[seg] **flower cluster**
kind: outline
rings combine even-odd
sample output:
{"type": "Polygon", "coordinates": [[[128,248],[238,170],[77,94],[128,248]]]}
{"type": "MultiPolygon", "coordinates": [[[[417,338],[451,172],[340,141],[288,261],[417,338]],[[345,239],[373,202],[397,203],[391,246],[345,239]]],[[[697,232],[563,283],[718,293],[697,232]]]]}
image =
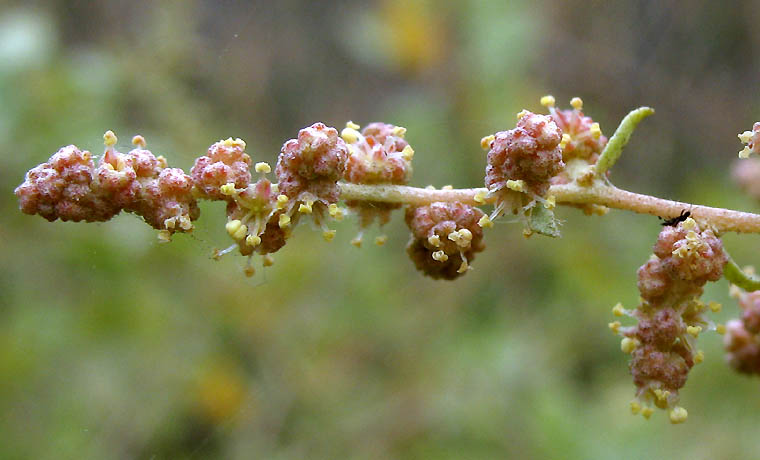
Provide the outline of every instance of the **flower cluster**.
{"type": "Polygon", "coordinates": [[[460,203],[447,203],[438,202],[425,206],[408,208],[405,217],[407,225],[411,231],[411,238],[407,248],[407,252],[417,268],[432,279],[455,279],[468,271],[476,253],[482,251],[485,247],[482,241],[483,233],[480,223],[485,214],[477,208],[460,203]]]}
{"type": "Polygon", "coordinates": [[[703,229],[690,217],[673,226],[664,226],[654,246],[654,256],[638,269],[638,285],[641,297],[641,304],[633,311],[625,310],[619,303],[612,311],[617,316],[629,315],[639,320],[637,326],[623,327],[618,320],[609,325],[615,333],[622,335],[621,350],[632,355],[630,368],[637,391],[637,399],[630,404],[633,413],[642,413],[647,419],[653,412],[652,405],[662,409],[669,409],[671,422],[678,423],[685,421],[687,413],[678,403],[680,390],[685,384],[690,368],[704,359],[704,353],[696,348],[696,339],[703,330],[718,328],[704,316],[708,309],[716,311],[721,307],[714,303],[706,305],[699,300],[706,282],[720,280],[727,258],[720,240],[710,229],[703,229]]]}
{"type": "Polygon", "coordinates": [[[239,189],[245,189],[251,181],[251,175],[250,171],[251,159],[249,155],[245,153],[246,143],[240,139],[227,138],[211,145],[206,154],[197,158],[191,170],[191,175],[198,191],[204,199],[225,200],[229,196],[222,193],[222,186],[230,184],[239,189]]]}
{"type": "Polygon", "coordinates": [[[741,318],[728,321],[725,327],[724,344],[727,354],[727,361],[737,372],[748,374],[760,374],[760,291],[745,292],[737,289],[736,296],[742,311],[741,318]]]}
{"type": "MultiPolygon", "coordinates": [[[[408,183],[412,173],[411,161],[415,152],[404,138],[406,128],[379,122],[370,123],[360,133],[358,124],[348,122],[340,135],[346,143],[349,153],[344,174],[344,180],[349,183],[374,185],[383,184],[404,185],[408,183]]],[[[357,246],[361,246],[363,230],[368,227],[377,219],[381,227],[390,220],[391,211],[400,208],[402,204],[371,201],[348,200],[345,204],[358,215],[360,230],[359,235],[351,242],[357,246]]]]}
{"type": "Polygon", "coordinates": [[[180,169],[167,167],[166,160],[145,149],[145,139],[137,135],[133,140],[136,148],[126,153],[118,152],[114,147],[118,138],[109,130],[104,136],[106,148],[96,167],[89,151],[82,151],[73,145],[63,147],[46,162],[28,172],[24,183],[15,190],[22,211],[29,214],[39,214],[51,221],[59,218],[64,221],[107,221],[123,210],[140,215],[151,227],[161,230],[160,237],[166,241],[173,232],[184,232],[193,230],[192,221],[199,217],[199,210],[192,192],[193,180],[180,169]]]}

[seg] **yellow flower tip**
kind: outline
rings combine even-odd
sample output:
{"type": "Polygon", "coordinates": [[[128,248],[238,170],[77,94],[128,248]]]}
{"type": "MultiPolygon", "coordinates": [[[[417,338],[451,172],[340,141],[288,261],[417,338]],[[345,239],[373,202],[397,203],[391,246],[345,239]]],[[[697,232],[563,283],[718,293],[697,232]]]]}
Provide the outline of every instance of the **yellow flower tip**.
{"type": "Polygon", "coordinates": [[[448,260],[448,256],[444,251],[440,250],[438,251],[433,252],[432,257],[435,260],[441,262],[445,262],[448,260]]]}
{"type": "Polygon", "coordinates": [[[244,267],[243,271],[246,277],[250,277],[249,278],[255,275],[255,268],[249,263],[244,267]]]}
{"type": "Polygon", "coordinates": [[[549,195],[546,199],[543,205],[546,209],[553,210],[556,206],[556,197],[553,195],[549,195]]]}
{"type": "Polygon", "coordinates": [[[738,134],[738,137],[741,142],[741,143],[745,144],[749,143],[753,135],[753,131],[745,131],[742,133],[738,134]]]}
{"type": "Polygon", "coordinates": [[[695,229],[697,225],[695,220],[690,217],[683,221],[682,227],[687,230],[691,230],[695,229]]]}
{"type": "Polygon", "coordinates": [[[341,132],[341,136],[345,142],[351,144],[357,142],[362,135],[354,128],[346,127],[341,132]]]}
{"type": "Polygon", "coordinates": [[[487,191],[483,190],[480,191],[479,191],[474,195],[473,199],[477,204],[481,205],[486,203],[486,201],[487,191]]]}
{"type": "Polygon", "coordinates": [[[506,185],[508,189],[519,192],[523,192],[525,189],[525,182],[522,180],[507,180],[506,185]]]}
{"type": "Polygon", "coordinates": [[[492,228],[494,224],[493,222],[488,215],[484,215],[479,219],[478,224],[481,228],[492,228]]]}
{"type": "Polygon", "coordinates": [[[454,190],[453,185],[445,185],[440,189],[443,190],[454,190]]]}
{"type": "Polygon", "coordinates": [[[688,417],[688,413],[686,409],[677,405],[676,407],[671,410],[669,416],[670,420],[672,424],[678,424],[682,423],[686,421],[688,417]]]}
{"type": "Polygon", "coordinates": [[[246,144],[242,139],[229,137],[229,138],[220,141],[224,146],[231,147],[239,147],[245,150],[246,144]]]}
{"type": "Polygon", "coordinates": [[[405,134],[406,134],[407,130],[405,127],[397,126],[392,130],[392,135],[399,137],[404,138],[405,134]]]}
{"type": "Polygon", "coordinates": [[[159,243],[167,243],[171,241],[171,232],[167,230],[159,230],[157,234],[157,238],[159,243]]]}
{"type": "Polygon", "coordinates": [[[570,102],[570,104],[573,108],[577,110],[581,110],[583,106],[583,102],[581,98],[577,97],[573,97],[570,102]]]}
{"type": "Polygon", "coordinates": [[[441,243],[440,238],[438,235],[433,235],[428,238],[428,240],[429,244],[435,247],[440,247],[441,243]]]}
{"type": "Polygon", "coordinates": [[[621,349],[624,353],[629,354],[633,352],[636,349],[637,345],[637,341],[628,337],[626,337],[621,340],[621,349]]]}
{"type": "Polygon", "coordinates": [[[228,222],[225,227],[228,233],[233,239],[237,240],[241,240],[246,237],[247,230],[247,226],[240,221],[236,219],[228,222]]]}
{"type": "Polygon", "coordinates": [[[463,261],[457,271],[457,273],[464,273],[470,269],[469,264],[468,265],[467,261],[463,261]]]}
{"type": "Polygon", "coordinates": [[[618,302],[612,309],[612,312],[614,316],[620,317],[624,316],[626,313],[622,303],[618,302]]]}
{"type": "Polygon", "coordinates": [[[268,163],[264,162],[259,162],[255,164],[255,170],[258,174],[259,173],[267,174],[271,172],[271,167],[268,163]]]}
{"type": "Polygon", "coordinates": [[[559,144],[559,149],[564,149],[572,140],[571,136],[569,134],[565,133],[564,133],[559,144]]]}
{"type": "Polygon", "coordinates": [[[693,336],[693,337],[697,337],[702,330],[702,326],[687,326],[687,333],[693,336]]]}
{"type": "Polygon", "coordinates": [[[412,160],[415,153],[413,149],[410,145],[406,145],[408,146],[405,146],[401,153],[403,158],[408,162],[412,160]]]}
{"type": "Polygon", "coordinates": [[[279,216],[278,225],[281,228],[285,228],[290,226],[291,220],[290,216],[286,214],[282,214],[279,216]]]}
{"type": "Polygon", "coordinates": [[[618,334],[619,332],[619,330],[622,325],[620,321],[609,322],[608,325],[609,328],[613,333],[618,334]]]}
{"type": "Polygon", "coordinates": [[[595,122],[591,124],[590,129],[589,128],[590,133],[594,139],[598,139],[600,138],[602,133],[601,132],[600,126],[598,122],[595,122]]]}
{"type": "Polygon", "coordinates": [[[145,138],[141,135],[134,135],[132,139],[132,144],[136,146],[141,148],[145,148],[147,144],[145,138]]]}
{"type": "Polygon", "coordinates": [[[273,265],[274,263],[274,257],[269,254],[267,254],[263,256],[262,264],[264,267],[268,267],[273,265]]]}
{"type": "Polygon", "coordinates": [[[166,168],[168,165],[168,163],[166,159],[163,155],[160,155],[155,158],[158,160],[159,164],[162,168],[166,168]]]}
{"type": "Polygon", "coordinates": [[[746,159],[750,157],[751,151],[749,148],[750,147],[745,147],[745,148],[738,152],[738,157],[741,159],[746,159]]]}
{"type": "Polygon", "coordinates": [[[333,240],[336,234],[336,230],[332,229],[334,230],[325,230],[322,235],[325,240],[325,241],[329,242],[333,240]]]}
{"type": "Polygon", "coordinates": [[[495,140],[495,136],[494,135],[490,135],[482,138],[480,142],[481,147],[486,150],[489,150],[491,146],[491,143],[495,140]]]}
{"type": "Polygon", "coordinates": [[[236,192],[235,184],[233,183],[228,183],[220,187],[220,191],[223,195],[230,196],[234,195],[236,192]]]}
{"type": "Polygon", "coordinates": [[[703,351],[704,350],[698,350],[694,357],[694,360],[695,364],[703,363],[705,355],[703,351]]]}
{"type": "Polygon", "coordinates": [[[633,399],[630,403],[630,408],[632,415],[636,415],[640,413],[642,409],[641,405],[638,401],[634,400],[633,399]]]}
{"type": "Polygon", "coordinates": [[[722,307],[722,305],[721,304],[714,301],[710,301],[708,304],[709,307],[712,312],[717,313],[721,311],[722,307]]]}
{"type": "Polygon", "coordinates": [[[348,121],[346,124],[346,128],[347,128],[355,130],[359,130],[360,126],[352,121],[348,121]]]}
{"type": "Polygon", "coordinates": [[[253,247],[258,246],[261,242],[261,238],[257,235],[248,235],[245,240],[247,245],[253,247]]]}
{"type": "Polygon", "coordinates": [[[648,407],[643,407],[641,410],[641,414],[645,419],[649,420],[654,411],[651,407],[647,406],[648,407]]]}
{"type": "Polygon", "coordinates": [[[387,235],[380,235],[375,238],[375,241],[374,241],[377,246],[382,246],[386,243],[388,238],[387,235]]]}
{"type": "Polygon", "coordinates": [[[527,110],[524,109],[522,110],[516,114],[517,119],[519,120],[531,112],[527,110]]]}
{"type": "Polygon", "coordinates": [[[725,325],[721,324],[717,324],[716,327],[716,332],[721,335],[725,334],[726,330],[725,325]]]}
{"type": "Polygon", "coordinates": [[[107,147],[111,147],[115,145],[118,141],[118,140],[114,132],[110,130],[108,130],[103,134],[104,143],[107,147]]]}
{"type": "Polygon", "coordinates": [[[281,194],[277,196],[277,202],[283,204],[287,203],[289,200],[290,199],[286,196],[287,195],[281,194]]]}
{"type": "Polygon", "coordinates": [[[342,220],[344,216],[344,210],[340,208],[337,204],[333,203],[331,203],[328,207],[328,212],[331,217],[338,221],[342,220]]]}
{"type": "Polygon", "coordinates": [[[312,205],[312,203],[301,203],[299,206],[298,210],[300,213],[311,214],[313,210],[312,205]]]}
{"type": "Polygon", "coordinates": [[[524,228],[522,232],[522,234],[526,239],[531,237],[533,233],[531,229],[527,228],[524,228]]]}
{"type": "Polygon", "coordinates": [[[551,95],[546,95],[542,97],[541,96],[540,103],[541,105],[548,108],[554,106],[556,102],[555,98],[551,95]]]}
{"type": "Polygon", "coordinates": [[[358,248],[361,248],[363,240],[362,239],[362,238],[357,236],[353,239],[352,239],[350,243],[354,246],[358,248]]]}

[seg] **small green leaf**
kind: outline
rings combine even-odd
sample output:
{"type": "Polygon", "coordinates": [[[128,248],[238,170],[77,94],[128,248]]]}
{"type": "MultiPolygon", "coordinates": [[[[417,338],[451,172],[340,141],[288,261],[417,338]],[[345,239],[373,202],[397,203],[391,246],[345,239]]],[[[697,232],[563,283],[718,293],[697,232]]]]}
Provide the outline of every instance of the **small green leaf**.
{"type": "Polygon", "coordinates": [[[745,273],[729,256],[729,260],[724,269],[724,277],[730,282],[743,289],[748,292],[758,290],[760,289],[760,280],[756,276],[745,273]]]}
{"type": "Polygon", "coordinates": [[[596,176],[601,178],[603,174],[612,167],[622,154],[622,150],[629,140],[633,132],[640,121],[654,113],[654,109],[647,107],[641,107],[632,111],[624,117],[614,134],[609,140],[596,164],[596,176]]]}
{"type": "Polygon", "coordinates": [[[559,222],[555,217],[553,212],[540,204],[536,204],[531,210],[529,215],[527,216],[530,230],[543,235],[551,237],[560,237],[559,222]]]}

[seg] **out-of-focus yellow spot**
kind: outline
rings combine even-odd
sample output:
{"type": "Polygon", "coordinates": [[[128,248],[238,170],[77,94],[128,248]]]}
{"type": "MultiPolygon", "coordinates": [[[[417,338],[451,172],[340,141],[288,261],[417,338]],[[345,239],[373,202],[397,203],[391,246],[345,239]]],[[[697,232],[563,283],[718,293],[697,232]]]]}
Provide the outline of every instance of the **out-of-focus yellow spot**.
{"type": "Polygon", "coordinates": [[[687,333],[693,336],[693,337],[697,337],[702,330],[702,326],[687,326],[687,333]]]}
{"type": "Polygon", "coordinates": [[[262,264],[264,267],[268,267],[273,265],[274,263],[274,257],[269,254],[267,254],[263,256],[262,264]]]}
{"type": "Polygon", "coordinates": [[[641,405],[638,401],[634,400],[630,402],[630,409],[633,415],[637,415],[641,410],[642,409],[641,405]]]}
{"type": "Polygon", "coordinates": [[[613,333],[618,334],[619,332],[619,330],[622,325],[620,321],[609,322],[608,325],[609,328],[613,333]]]}
{"type": "Polygon", "coordinates": [[[644,407],[641,409],[641,413],[644,418],[648,420],[650,418],[654,411],[651,407],[647,406],[648,407],[644,407]]]}
{"type": "Polygon", "coordinates": [[[694,362],[697,364],[702,363],[704,360],[705,355],[703,351],[704,350],[698,350],[694,357],[694,362]]]}
{"type": "Polygon", "coordinates": [[[725,325],[721,324],[717,324],[716,327],[716,332],[721,335],[725,334],[726,330],[726,329],[725,325]]]}
{"type": "Polygon", "coordinates": [[[245,399],[246,391],[241,378],[233,372],[220,366],[209,371],[201,377],[198,383],[197,394],[199,408],[204,415],[214,423],[221,423],[238,413],[245,399]]]}
{"type": "Polygon", "coordinates": [[[441,61],[447,48],[443,20],[443,11],[437,2],[430,2],[419,0],[385,0],[382,4],[379,17],[384,33],[385,43],[399,68],[408,73],[415,74],[432,67],[441,61]]]}
{"type": "Polygon", "coordinates": [[[336,230],[332,229],[334,230],[327,230],[323,231],[323,237],[325,240],[325,241],[329,242],[333,240],[336,234],[336,230]]]}
{"type": "Polygon", "coordinates": [[[722,305],[721,304],[714,301],[710,301],[708,304],[708,306],[712,312],[717,313],[721,311],[722,307],[722,305]]]}
{"type": "Polygon", "coordinates": [[[387,235],[380,235],[375,238],[375,244],[378,246],[382,246],[386,243],[388,238],[387,235]]]}
{"type": "Polygon", "coordinates": [[[622,304],[623,303],[618,302],[612,309],[612,313],[616,316],[620,317],[625,315],[625,310],[622,304]]]}

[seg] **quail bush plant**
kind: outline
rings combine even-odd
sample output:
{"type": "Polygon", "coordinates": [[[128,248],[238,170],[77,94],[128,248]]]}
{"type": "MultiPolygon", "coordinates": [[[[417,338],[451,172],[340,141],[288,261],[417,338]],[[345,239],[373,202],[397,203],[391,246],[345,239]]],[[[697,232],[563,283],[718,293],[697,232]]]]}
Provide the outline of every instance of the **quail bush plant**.
{"type": "MultiPolygon", "coordinates": [[[[123,211],[137,214],[158,231],[159,241],[168,242],[177,233],[190,233],[200,213],[196,200],[222,201],[226,207],[226,230],[233,243],[213,256],[236,252],[248,258],[245,275],[254,276],[254,256],[264,268],[273,264],[273,254],[284,248],[299,223],[310,220],[329,242],[336,236],[330,222],[356,215],[359,233],[351,243],[360,248],[364,235],[375,222],[382,228],[401,207],[410,232],[407,253],[420,274],[439,280],[454,280],[472,271],[475,255],[485,249],[484,234],[499,220],[517,219],[524,235],[560,236],[560,223],[552,213],[557,204],[581,208],[586,214],[604,215],[611,207],[665,218],[649,259],[638,270],[639,305],[629,310],[619,303],[611,310],[617,318],[608,327],[621,338],[621,350],[630,356],[629,366],[635,388],[631,411],[649,418],[657,408],[667,411],[671,423],[685,422],[688,413],[678,402],[691,369],[705,358],[697,343],[699,335],[712,330],[723,335],[729,365],[740,373],[760,374],[760,279],[731,260],[720,239],[724,232],[760,233],[760,215],[671,201],[618,189],[611,182],[611,171],[638,123],[654,112],[646,106],[630,112],[609,139],[593,119],[584,114],[581,98],[572,98],[569,109],[559,109],[553,96],[540,99],[548,114],[520,111],[515,126],[482,138],[480,145],[487,153],[483,187],[463,189],[408,186],[415,152],[405,138],[406,128],[377,121],[362,127],[350,121],[341,130],[316,122],[283,144],[274,172],[276,182],[271,181],[272,166],[252,160],[242,139],[230,138],[213,143],[197,160],[188,174],[147,150],[145,138],[136,135],[127,154],[118,151],[114,132],[104,134],[105,151],[98,159],[72,144],[61,148],[46,162],[31,169],[15,191],[22,213],[39,215],[48,220],[103,222],[123,211]],[[704,284],[723,278],[732,283],[731,293],[739,302],[741,316],[723,325],[710,320],[709,313],[720,311],[720,304],[701,300],[704,284]]],[[[760,122],[738,136],[744,147],[732,172],[741,186],[760,199],[760,161],[750,156],[760,153],[760,122]]],[[[384,245],[387,236],[379,234],[374,242],[384,245]]]]}

